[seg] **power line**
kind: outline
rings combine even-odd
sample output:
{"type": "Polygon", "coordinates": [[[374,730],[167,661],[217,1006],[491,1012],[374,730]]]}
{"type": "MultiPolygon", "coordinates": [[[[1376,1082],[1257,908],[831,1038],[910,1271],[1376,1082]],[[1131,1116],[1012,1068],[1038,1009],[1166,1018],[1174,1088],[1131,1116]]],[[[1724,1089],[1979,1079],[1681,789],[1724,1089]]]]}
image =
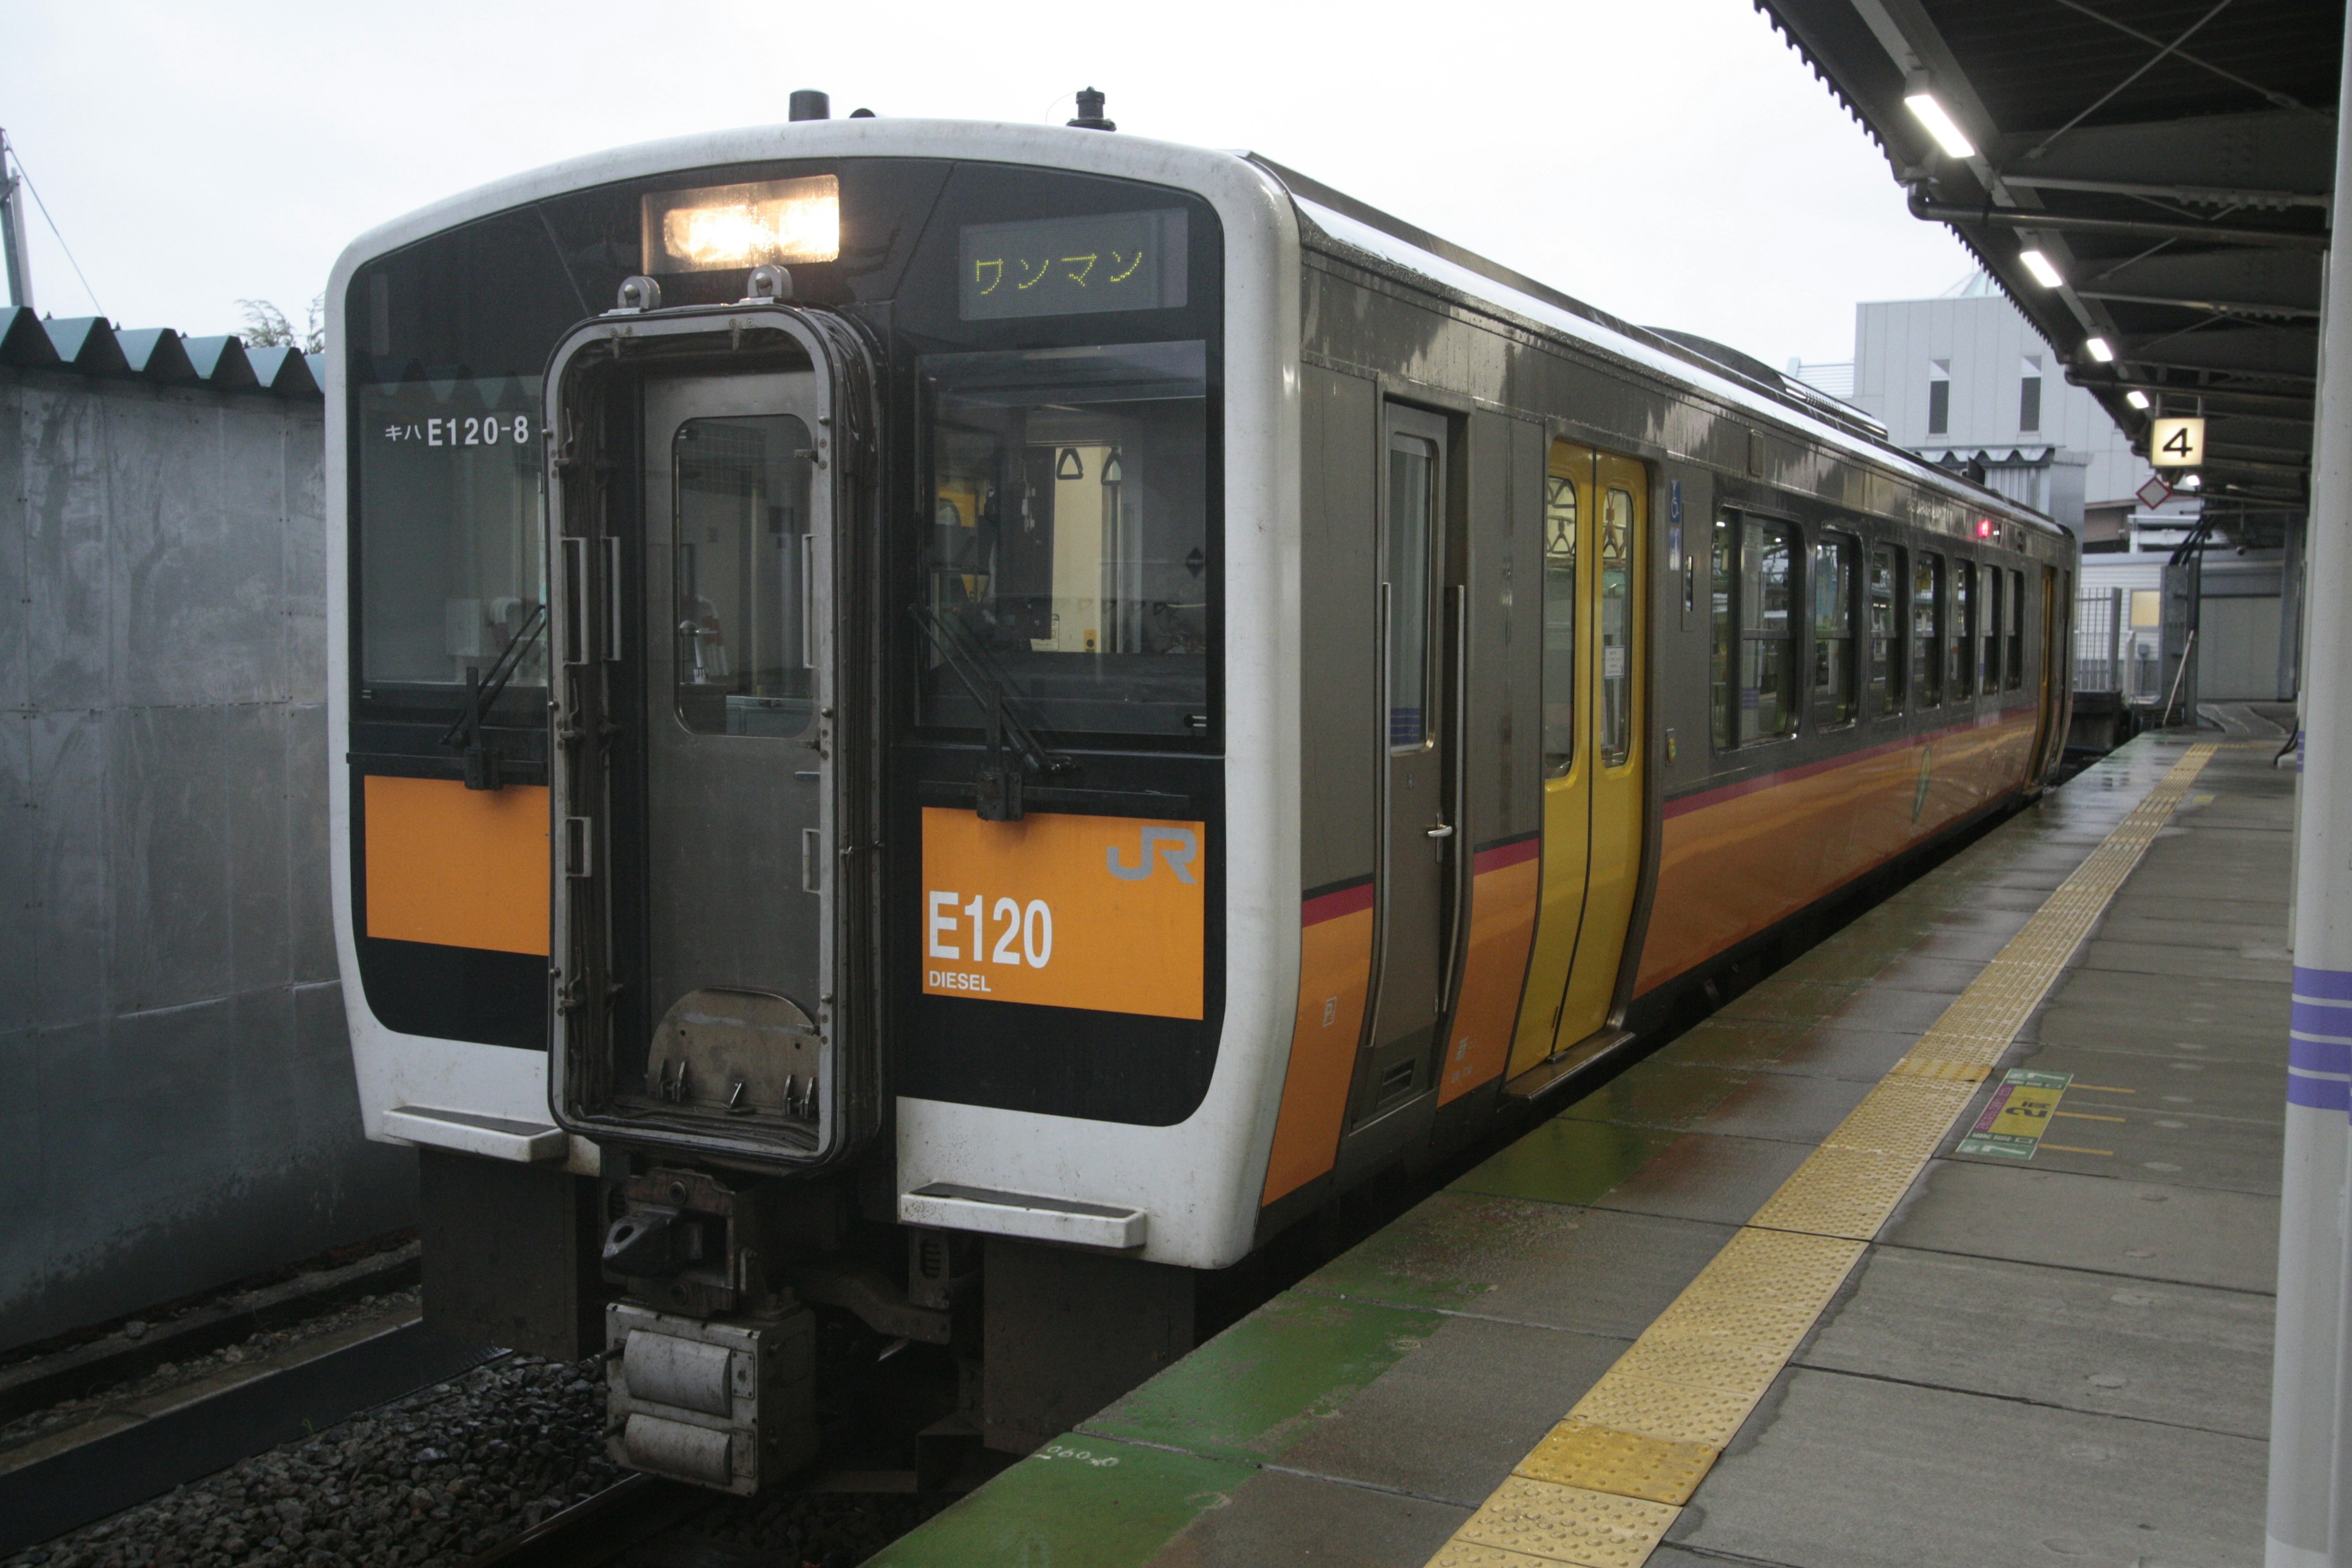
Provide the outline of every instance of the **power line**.
{"type": "Polygon", "coordinates": [[[81,284],[94,309],[94,313],[102,316],[106,314],[83,272],[32,181],[21,155],[21,149],[12,141],[8,149],[14,160],[18,175],[24,182],[81,284]]]}

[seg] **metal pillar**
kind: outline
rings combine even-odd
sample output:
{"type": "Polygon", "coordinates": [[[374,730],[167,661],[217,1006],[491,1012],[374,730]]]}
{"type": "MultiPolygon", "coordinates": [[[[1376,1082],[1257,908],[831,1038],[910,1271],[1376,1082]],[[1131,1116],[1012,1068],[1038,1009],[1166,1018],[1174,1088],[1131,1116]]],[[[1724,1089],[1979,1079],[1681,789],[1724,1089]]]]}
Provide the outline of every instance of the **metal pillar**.
{"type": "Polygon", "coordinates": [[[9,304],[27,308],[33,307],[32,279],[29,258],[27,230],[23,209],[23,182],[13,167],[14,161],[5,131],[0,129],[0,255],[4,255],[9,304]]]}
{"type": "MultiPolygon", "coordinates": [[[[2352,1104],[2352,725],[2345,721],[2352,691],[2352,245],[2336,245],[2329,251],[2322,330],[2306,576],[2310,607],[2304,683],[2306,740],[2295,855],[2294,956],[2267,1522],[2268,1568],[2352,1568],[2352,1398],[2347,1398],[2346,1321],[2347,1104],[2352,1104]]],[[[2335,211],[2352,212],[2352,120],[2339,119],[2335,211]]],[[[2338,104],[2352,108],[2352,31],[2348,31],[2338,104]]]]}

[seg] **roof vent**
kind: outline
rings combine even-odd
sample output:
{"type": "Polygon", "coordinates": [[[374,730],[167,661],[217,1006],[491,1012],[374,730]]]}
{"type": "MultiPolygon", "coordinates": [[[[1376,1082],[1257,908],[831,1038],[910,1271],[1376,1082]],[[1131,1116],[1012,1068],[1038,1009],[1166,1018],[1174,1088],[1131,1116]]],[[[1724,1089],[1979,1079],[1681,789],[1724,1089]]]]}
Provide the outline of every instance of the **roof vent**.
{"type": "Polygon", "coordinates": [[[1078,91],[1076,96],[1078,116],[1066,122],[1070,127],[1111,132],[1117,131],[1117,123],[1104,117],[1106,97],[1101,91],[1090,87],[1078,91]]]}
{"type": "Polygon", "coordinates": [[[829,95],[824,91],[813,89],[795,89],[789,96],[789,118],[791,121],[823,121],[830,118],[829,95]]]}

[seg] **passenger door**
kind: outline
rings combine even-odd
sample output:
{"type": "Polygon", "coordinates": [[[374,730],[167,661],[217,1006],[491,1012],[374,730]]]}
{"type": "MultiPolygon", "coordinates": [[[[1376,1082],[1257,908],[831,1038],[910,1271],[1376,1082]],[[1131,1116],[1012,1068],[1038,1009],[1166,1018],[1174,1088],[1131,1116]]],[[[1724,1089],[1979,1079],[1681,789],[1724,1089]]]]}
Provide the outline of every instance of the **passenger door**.
{"type": "Polygon", "coordinates": [[[1591,750],[1594,759],[1588,881],[1584,912],[1554,1045],[1555,1052],[1571,1047],[1606,1025],[1612,1008],[1639,875],[1644,819],[1643,720],[1647,476],[1640,462],[1603,453],[1596,456],[1593,486],[1597,512],[1591,590],[1590,691],[1591,750]]]}
{"type": "Polygon", "coordinates": [[[1644,826],[1643,699],[1646,605],[1647,473],[1640,462],[1558,441],[1549,465],[1546,536],[1544,692],[1546,780],[1541,911],[1527,994],[1507,1072],[1515,1077],[1576,1046],[1606,1026],[1612,1012],[1638,880],[1644,826]]]}
{"type": "Polygon", "coordinates": [[[1350,1121],[1360,1123],[1413,1098],[1433,1084],[1434,1028],[1448,1001],[1453,942],[1458,749],[1454,716],[1459,675],[1461,595],[1451,586],[1449,431],[1443,416],[1392,404],[1386,409],[1380,494],[1381,672],[1386,746],[1382,777],[1374,1000],[1350,1121]]]}

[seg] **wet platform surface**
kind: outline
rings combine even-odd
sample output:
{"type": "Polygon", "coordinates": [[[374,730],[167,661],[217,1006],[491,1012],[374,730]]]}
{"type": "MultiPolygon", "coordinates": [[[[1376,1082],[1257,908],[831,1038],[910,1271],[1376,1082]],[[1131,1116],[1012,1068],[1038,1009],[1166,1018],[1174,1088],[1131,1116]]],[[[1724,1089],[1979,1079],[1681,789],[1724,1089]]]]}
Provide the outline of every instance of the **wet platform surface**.
{"type": "Polygon", "coordinates": [[[2147,735],[2066,784],[1128,1396],[892,1547],[883,1564],[1066,1564],[1667,1565],[2257,1564],[2261,1556],[2289,963],[2285,942],[2294,782],[2262,745],[2147,735]],[[1968,1074],[1921,1065],[2023,953],[2127,838],[2136,862],[2101,889],[2088,941],[2051,955],[2040,984],[1968,1074]],[[1893,1170],[1853,1131],[1883,1108],[1940,1096],[1926,1142],[1860,1226],[1787,1219],[1799,1188],[1837,1213],[1839,1173],[1893,1170]],[[1757,1386],[1733,1400],[1672,1361],[1696,1322],[1717,1357],[1746,1355],[1757,1386]],[[1626,1387],[1675,1395],[1655,1408],[1626,1401],[1626,1387]]]}

